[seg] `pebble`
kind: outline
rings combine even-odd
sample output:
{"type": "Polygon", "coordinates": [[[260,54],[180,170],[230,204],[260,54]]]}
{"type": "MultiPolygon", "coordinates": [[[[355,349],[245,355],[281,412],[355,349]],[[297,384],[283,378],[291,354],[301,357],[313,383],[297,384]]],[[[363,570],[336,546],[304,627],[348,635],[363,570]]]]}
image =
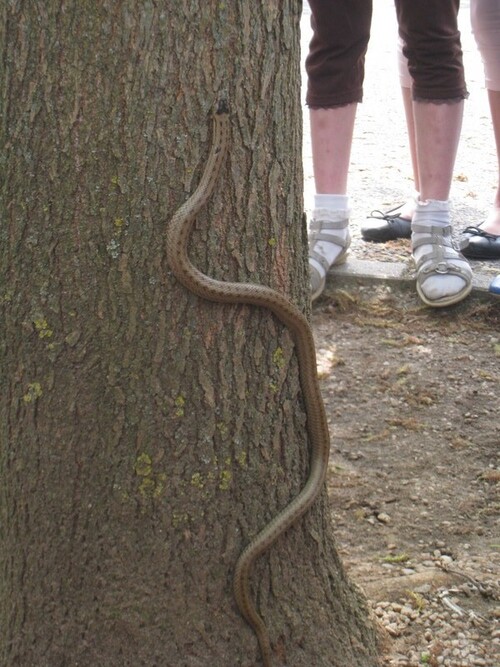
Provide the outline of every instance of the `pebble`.
{"type": "MultiPolygon", "coordinates": [[[[421,667],[424,663],[444,667],[496,667],[497,663],[491,657],[500,653],[497,649],[500,645],[500,628],[482,623],[478,626],[474,625],[473,620],[467,616],[462,617],[443,606],[441,599],[435,594],[429,593],[426,597],[426,606],[418,610],[402,597],[401,602],[382,601],[374,605],[376,614],[391,637],[398,638],[398,642],[408,640],[413,642],[403,656],[401,651],[400,655],[389,662],[387,667],[421,667]],[[422,628],[419,636],[418,626],[422,628]],[[433,662],[428,662],[430,656],[433,662]]],[[[490,608],[489,615],[479,603],[477,609],[481,609],[481,614],[494,623],[490,608]]],[[[461,586],[455,586],[454,598],[460,606],[461,586]]],[[[474,595],[469,598],[467,609],[474,610],[474,595]]]]}

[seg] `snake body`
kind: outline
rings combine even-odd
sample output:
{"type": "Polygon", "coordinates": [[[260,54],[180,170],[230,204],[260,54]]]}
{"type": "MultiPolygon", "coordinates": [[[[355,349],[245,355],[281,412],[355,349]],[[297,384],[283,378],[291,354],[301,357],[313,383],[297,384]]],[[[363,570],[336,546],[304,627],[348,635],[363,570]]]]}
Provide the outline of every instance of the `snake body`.
{"type": "Polygon", "coordinates": [[[228,149],[229,141],[229,114],[223,103],[213,115],[213,132],[211,148],[200,182],[191,197],[176,211],[167,228],[166,237],[167,261],[175,277],[185,288],[204,299],[225,304],[249,304],[270,310],[289,330],[293,339],[299,364],[299,378],[307,416],[307,428],[311,445],[311,453],[309,475],[300,493],[254,537],[238,558],[234,575],[233,586],[235,599],[240,612],[255,632],[260,646],[264,667],[272,667],[272,653],[268,631],[253,602],[250,591],[250,576],[253,563],[282,534],[306,512],[316,499],[324,484],[327,469],[330,445],[326,415],[317,377],[314,339],[308,321],[301,311],[282,294],[266,286],[256,284],[224,282],[216,280],[202,273],[191,262],[188,256],[188,243],[194,219],[207,202],[212,194],[228,149]]]}

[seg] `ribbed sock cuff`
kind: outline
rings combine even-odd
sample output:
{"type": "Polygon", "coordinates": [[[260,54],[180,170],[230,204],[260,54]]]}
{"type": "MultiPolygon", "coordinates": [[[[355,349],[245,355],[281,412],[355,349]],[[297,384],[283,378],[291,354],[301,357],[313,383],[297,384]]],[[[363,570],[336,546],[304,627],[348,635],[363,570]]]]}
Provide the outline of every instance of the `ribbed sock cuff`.
{"type": "Polygon", "coordinates": [[[314,194],[314,208],[319,209],[341,210],[345,210],[349,208],[349,195],[329,194],[314,194]]]}

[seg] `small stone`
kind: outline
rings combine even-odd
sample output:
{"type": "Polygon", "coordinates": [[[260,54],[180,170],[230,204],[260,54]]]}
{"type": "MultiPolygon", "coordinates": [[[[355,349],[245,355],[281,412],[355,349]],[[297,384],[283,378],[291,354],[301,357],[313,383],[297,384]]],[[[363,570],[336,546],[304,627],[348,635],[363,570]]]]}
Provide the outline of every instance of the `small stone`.
{"type": "Polygon", "coordinates": [[[386,601],[381,601],[377,603],[377,607],[380,607],[381,609],[385,609],[390,606],[390,602],[386,601]]]}
{"type": "Polygon", "coordinates": [[[390,517],[387,513],[381,512],[382,513],[378,513],[377,516],[378,521],[383,522],[381,523],[387,524],[391,522],[391,518],[390,517]]]}
{"type": "Polygon", "coordinates": [[[421,586],[415,587],[414,591],[421,594],[425,594],[429,593],[432,589],[432,588],[431,584],[422,584],[421,586]]]}
{"type": "Polygon", "coordinates": [[[391,636],[397,637],[400,635],[400,631],[396,624],[395,623],[391,623],[385,626],[387,631],[388,631],[391,636]]]}

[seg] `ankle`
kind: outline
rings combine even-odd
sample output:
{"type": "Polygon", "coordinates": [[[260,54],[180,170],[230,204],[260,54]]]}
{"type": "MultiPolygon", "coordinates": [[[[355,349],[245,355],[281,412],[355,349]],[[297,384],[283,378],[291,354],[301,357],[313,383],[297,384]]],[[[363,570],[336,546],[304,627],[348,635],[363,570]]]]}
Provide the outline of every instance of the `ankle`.
{"type": "Polygon", "coordinates": [[[415,212],[412,219],[412,229],[417,226],[426,226],[445,227],[450,225],[450,205],[449,201],[431,200],[422,201],[417,199],[416,204],[415,212]]]}
{"type": "Polygon", "coordinates": [[[419,198],[419,193],[415,191],[415,193],[402,205],[400,215],[401,218],[411,221],[416,210],[417,202],[419,198]]]}
{"type": "Polygon", "coordinates": [[[313,210],[312,217],[312,221],[322,223],[322,222],[341,223],[349,220],[350,210],[346,208],[339,209],[335,209],[318,207],[313,210]]]}
{"type": "Polygon", "coordinates": [[[496,235],[500,235],[500,207],[494,207],[490,212],[485,221],[481,226],[482,230],[488,233],[496,235]]]}
{"type": "Polygon", "coordinates": [[[349,206],[349,196],[344,194],[317,194],[314,195],[314,208],[323,210],[325,209],[335,211],[348,210],[349,206]]]}

